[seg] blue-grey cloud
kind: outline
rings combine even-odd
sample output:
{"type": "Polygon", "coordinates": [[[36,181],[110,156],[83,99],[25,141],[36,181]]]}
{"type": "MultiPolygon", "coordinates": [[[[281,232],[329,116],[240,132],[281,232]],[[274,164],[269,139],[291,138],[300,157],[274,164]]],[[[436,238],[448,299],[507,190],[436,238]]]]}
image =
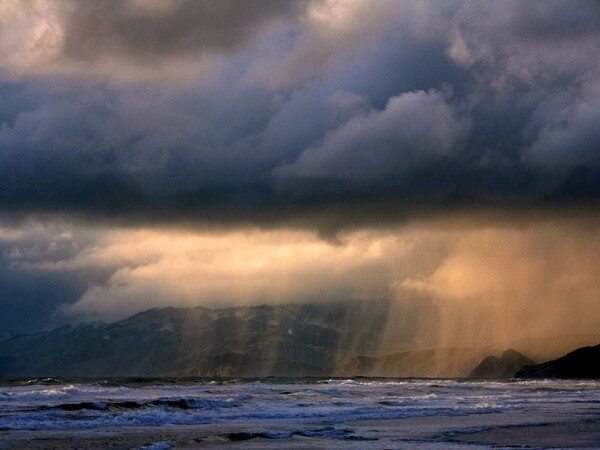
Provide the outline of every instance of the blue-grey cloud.
{"type": "Polygon", "coordinates": [[[470,129],[468,121],[460,119],[438,92],[408,92],[391,99],[383,111],[373,111],[366,115],[359,114],[325,136],[322,145],[305,150],[294,163],[277,169],[276,173],[283,177],[324,178],[359,181],[388,179],[392,177],[403,177],[418,165],[425,165],[458,155],[457,148],[470,129]]]}
{"type": "Polygon", "coordinates": [[[41,263],[57,263],[74,257],[98,241],[98,233],[90,230],[84,231],[73,230],[65,224],[35,223],[19,223],[3,220],[0,229],[0,340],[9,338],[15,335],[32,332],[66,323],[66,318],[58,312],[59,306],[76,302],[86,290],[89,283],[105,281],[109,276],[112,270],[106,267],[84,268],[72,271],[31,270],[41,263]]]}
{"type": "MultiPolygon", "coordinates": [[[[233,3],[179,2],[150,6],[136,2],[84,4],[58,12],[56,26],[61,37],[60,58],[88,62],[85,70],[41,70],[37,65],[20,66],[21,80],[0,82],[0,207],[4,213],[52,212],[90,218],[108,217],[129,221],[181,220],[324,228],[323,220],[340,227],[399,220],[461,207],[545,210],[557,205],[597,208],[600,175],[598,137],[600,62],[590,56],[600,43],[598,2],[412,2],[360,2],[250,3],[234,8],[233,3]],[[112,54],[123,71],[149,70],[167,60],[174,72],[208,52],[219,57],[212,77],[180,83],[156,69],[156,79],[129,77],[126,82],[108,73],[99,61],[112,54]],[[107,9],[103,22],[96,22],[98,9],[107,9]],[[363,20],[357,17],[369,9],[373,14],[363,20]],[[225,34],[213,21],[232,31],[225,34]],[[171,59],[185,55],[185,64],[171,59]],[[85,28],[90,36],[78,37],[85,28]]],[[[18,9],[33,21],[47,19],[34,4],[25,2],[18,9]]],[[[5,19],[1,24],[8,36],[17,33],[5,19]]]]}

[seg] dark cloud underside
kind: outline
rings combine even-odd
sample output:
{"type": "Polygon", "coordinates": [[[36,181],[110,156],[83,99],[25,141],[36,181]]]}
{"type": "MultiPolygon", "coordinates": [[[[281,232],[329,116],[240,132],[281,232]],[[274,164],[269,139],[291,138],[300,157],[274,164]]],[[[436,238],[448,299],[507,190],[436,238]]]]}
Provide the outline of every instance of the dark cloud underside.
{"type": "Polygon", "coordinates": [[[56,2],[43,7],[33,1],[13,5],[0,25],[7,38],[2,45],[6,73],[20,73],[21,81],[0,80],[0,209],[4,214],[53,213],[145,223],[168,220],[229,224],[294,225],[321,229],[326,222],[341,228],[381,222],[390,223],[460,210],[558,211],[564,207],[596,213],[600,193],[600,64],[595,57],[600,44],[600,10],[598,2],[441,2],[359,1],[349,2],[226,1],[120,2],[56,2]],[[182,83],[172,74],[187,70],[208,53],[219,58],[211,78],[182,83]],[[124,83],[118,75],[121,71],[129,75],[124,83]]]}
{"type": "Polygon", "coordinates": [[[212,53],[227,52],[239,49],[255,36],[260,27],[276,19],[292,19],[305,10],[309,1],[267,0],[246,0],[241,2],[233,0],[212,1],[208,0],[153,2],[145,4],[141,2],[111,0],[100,2],[75,2],[67,17],[65,32],[64,53],[67,58],[90,61],[107,56],[116,56],[136,59],[148,63],[184,56],[190,57],[206,52],[212,53]]]}

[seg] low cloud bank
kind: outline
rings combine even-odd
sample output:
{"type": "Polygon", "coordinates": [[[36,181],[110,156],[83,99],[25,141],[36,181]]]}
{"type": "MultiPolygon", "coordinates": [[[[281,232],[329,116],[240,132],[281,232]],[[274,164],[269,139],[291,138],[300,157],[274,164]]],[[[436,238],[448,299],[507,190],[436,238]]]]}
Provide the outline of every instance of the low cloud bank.
{"type": "Polygon", "coordinates": [[[19,235],[9,228],[3,228],[4,262],[15,277],[34,274],[76,280],[81,291],[71,302],[54,305],[54,315],[62,320],[116,320],[153,307],[202,305],[216,308],[236,305],[388,299],[402,311],[412,310],[416,333],[413,342],[434,345],[476,344],[563,334],[594,333],[600,316],[600,302],[597,296],[597,281],[600,276],[600,240],[595,232],[597,221],[568,220],[512,226],[459,226],[450,224],[430,223],[385,230],[367,230],[342,234],[336,242],[326,241],[311,233],[290,230],[266,231],[243,229],[232,231],[200,231],[165,229],[99,229],[57,233],[55,229],[33,228],[19,235]]]}

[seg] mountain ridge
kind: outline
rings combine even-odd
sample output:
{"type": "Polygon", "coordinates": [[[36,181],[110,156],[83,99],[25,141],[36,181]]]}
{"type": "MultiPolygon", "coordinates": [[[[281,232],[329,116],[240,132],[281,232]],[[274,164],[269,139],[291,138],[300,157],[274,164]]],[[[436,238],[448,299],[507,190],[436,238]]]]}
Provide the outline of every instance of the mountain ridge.
{"type": "Polygon", "coordinates": [[[513,377],[518,370],[523,366],[535,364],[535,361],[532,360],[518,351],[511,349],[505,351],[498,357],[491,355],[488,356],[484,359],[469,373],[469,377],[473,378],[500,379],[513,377]]]}
{"type": "Polygon", "coordinates": [[[579,348],[559,358],[536,365],[527,365],[523,367],[516,372],[515,377],[520,378],[555,378],[578,379],[600,379],[600,345],[579,348]]]}
{"type": "Polygon", "coordinates": [[[111,324],[96,323],[64,326],[56,329],[9,339],[0,343],[0,376],[128,376],[199,375],[213,376],[225,372],[253,376],[262,376],[292,373],[302,375],[322,375],[330,372],[338,361],[354,353],[373,353],[380,346],[379,330],[386,325],[388,304],[384,301],[372,301],[367,304],[360,302],[342,302],[334,304],[310,304],[237,307],[215,310],[203,307],[189,308],[157,308],[145,311],[111,324]]]}
{"type": "MultiPolygon", "coordinates": [[[[466,377],[487,356],[498,357],[508,347],[504,345],[425,347],[410,340],[410,333],[403,329],[411,316],[401,317],[396,308],[394,318],[390,319],[390,302],[385,300],[354,300],[340,302],[245,306],[213,309],[201,306],[190,308],[153,308],[113,323],[98,322],[63,326],[55,329],[11,338],[0,342],[0,377],[131,376],[326,376],[466,377]],[[388,333],[391,325],[394,333],[388,333]]],[[[582,336],[539,338],[532,341],[548,355],[553,356],[545,342],[560,342],[562,347],[575,343],[593,341],[595,336],[582,336]]],[[[517,348],[521,353],[527,346],[525,342],[517,348]]]]}

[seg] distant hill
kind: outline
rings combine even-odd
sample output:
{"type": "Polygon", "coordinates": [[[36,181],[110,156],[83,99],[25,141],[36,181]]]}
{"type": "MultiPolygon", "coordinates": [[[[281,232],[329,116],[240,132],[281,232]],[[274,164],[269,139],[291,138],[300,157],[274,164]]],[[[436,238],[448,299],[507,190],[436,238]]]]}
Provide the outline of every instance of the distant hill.
{"type": "Polygon", "coordinates": [[[528,365],[520,369],[515,376],[519,378],[560,378],[583,379],[600,379],[600,344],[592,347],[585,347],[577,349],[558,359],[535,365],[528,365]]]}
{"type": "MultiPolygon", "coordinates": [[[[385,300],[328,303],[268,305],[211,309],[202,307],[151,309],[112,324],[103,323],[71,325],[35,334],[21,336],[0,342],[0,377],[30,377],[193,376],[322,376],[465,377],[487,356],[501,357],[501,350],[510,346],[489,345],[479,347],[461,346],[442,348],[417,347],[411,340],[414,336],[414,312],[398,309],[385,300]]],[[[590,340],[590,336],[567,338],[543,338],[535,346],[529,341],[520,341],[514,348],[528,355],[522,348],[543,348],[546,354],[553,354],[550,343],[578,342],[590,340]]]]}
{"type": "Polygon", "coordinates": [[[389,304],[384,301],[361,302],[349,301],[341,303],[239,307],[216,310],[201,307],[193,308],[169,308],[149,310],[112,324],[92,324],[62,327],[54,330],[15,338],[0,343],[0,377],[52,376],[213,376],[323,375],[332,373],[337,364],[351,356],[362,353],[373,354],[380,348],[381,332],[387,322],[389,304]]]}
{"type": "Polygon", "coordinates": [[[600,333],[589,334],[562,334],[551,336],[538,336],[527,339],[508,340],[494,343],[496,348],[509,348],[514,349],[535,361],[542,362],[556,359],[576,349],[587,346],[594,346],[600,342],[600,333]]]}
{"type": "Polygon", "coordinates": [[[368,376],[381,377],[391,376],[410,377],[464,377],[486,355],[490,352],[490,348],[448,348],[428,349],[399,352],[378,356],[357,356],[349,359],[343,364],[338,367],[334,375],[342,377],[368,376]]]}
{"type": "Polygon", "coordinates": [[[469,377],[478,378],[490,378],[494,379],[509,378],[513,377],[516,372],[523,366],[535,364],[535,362],[515,350],[509,349],[504,352],[500,357],[497,357],[492,355],[488,356],[470,372],[469,377]]]}

